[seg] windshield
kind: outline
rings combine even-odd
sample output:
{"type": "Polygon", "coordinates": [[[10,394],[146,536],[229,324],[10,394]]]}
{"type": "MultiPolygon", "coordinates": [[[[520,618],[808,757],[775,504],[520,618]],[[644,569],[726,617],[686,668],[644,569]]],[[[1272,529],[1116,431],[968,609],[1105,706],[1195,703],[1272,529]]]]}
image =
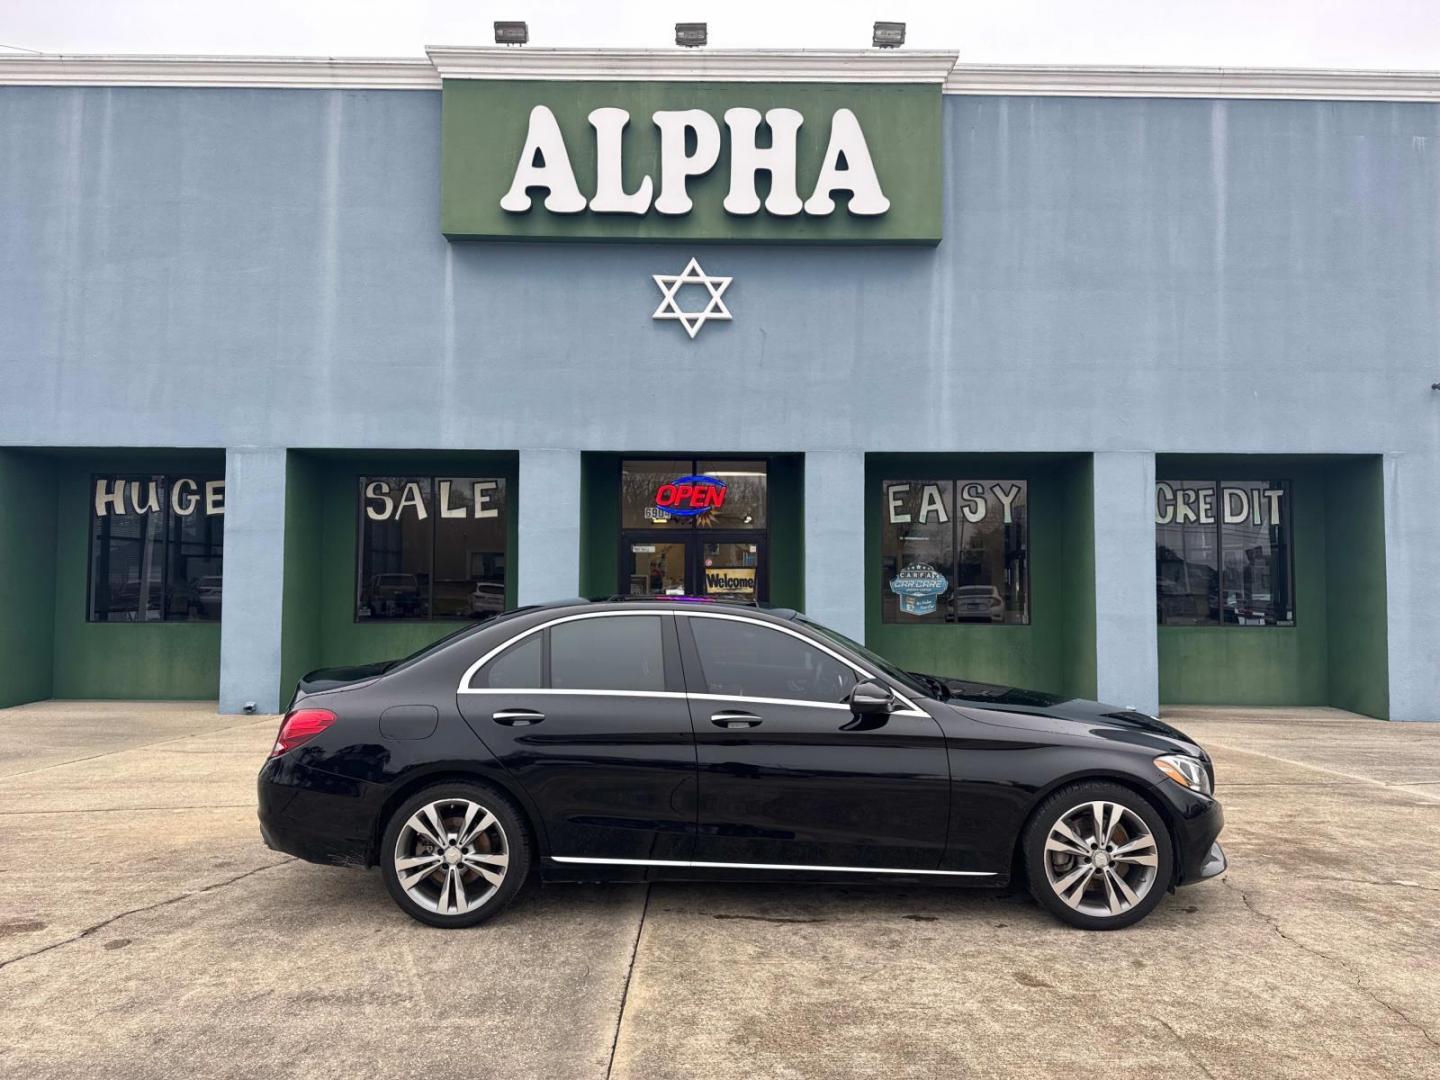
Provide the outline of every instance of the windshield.
{"type": "Polygon", "coordinates": [[[860,656],[892,680],[920,695],[933,698],[937,695],[923,683],[888,660],[832,629],[803,617],[797,617],[797,621],[803,625],[860,656]]]}

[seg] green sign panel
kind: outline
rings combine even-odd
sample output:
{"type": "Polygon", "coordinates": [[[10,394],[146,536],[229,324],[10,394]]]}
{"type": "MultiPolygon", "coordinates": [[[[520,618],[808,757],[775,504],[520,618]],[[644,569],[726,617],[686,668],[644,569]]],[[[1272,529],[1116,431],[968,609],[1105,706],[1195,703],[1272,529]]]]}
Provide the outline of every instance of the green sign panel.
{"type": "Polygon", "coordinates": [[[494,80],[445,80],[443,94],[442,145],[442,232],[453,239],[935,244],[941,239],[941,97],[939,85],[902,84],[557,82],[494,80]]]}

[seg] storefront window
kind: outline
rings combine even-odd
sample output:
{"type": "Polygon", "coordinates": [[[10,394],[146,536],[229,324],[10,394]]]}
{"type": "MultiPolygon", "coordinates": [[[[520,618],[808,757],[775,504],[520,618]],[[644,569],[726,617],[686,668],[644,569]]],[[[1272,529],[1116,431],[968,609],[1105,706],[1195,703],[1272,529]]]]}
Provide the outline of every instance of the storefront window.
{"type": "Polygon", "coordinates": [[[111,475],[93,477],[91,516],[91,573],[87,619],[99,622],[212,621],[220,618],[222,591],[224,480],[214,476],[111,475]]]}
{"type": "Polygon", "coordinates": [[[886,481],[882,486],[882,618],[884,622],[1028,624],[1028,482],[1021,480],[952,480],[943,481],[886,481]]]}
{"type": "Polygon", "coordinates": [[[360,477],[360,539],[357,572],[357,619],[466,619],[492,614],[504,610],[507,529],[505,480],[490,477],[360,477]]]}
{"type": "Polygon", "coordinates": [[[622,520],[624,529],[684,529],[697,528],[763,530],[767,522],[767,474],[766,461],[693,459],[625,460],[622,469],[622,520]]]}
{"type": "Polygon", "coordinates": [[[1156,532],[1157,618],[1161,625],[1294,626],[1294,612],[1289,517],[1290,485],[1285,481],[1160,481],[1156,486],[1156,532]]]}

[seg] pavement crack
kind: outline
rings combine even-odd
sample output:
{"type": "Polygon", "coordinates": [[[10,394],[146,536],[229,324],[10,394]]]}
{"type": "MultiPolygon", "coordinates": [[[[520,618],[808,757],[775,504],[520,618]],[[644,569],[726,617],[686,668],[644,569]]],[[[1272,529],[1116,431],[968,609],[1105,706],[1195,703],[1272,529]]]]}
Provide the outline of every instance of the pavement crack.
{"type": "Polygon", "coordinates": [[[610,1080],[613,1068],[628,998],[628,994],[651,896],[652,885],[647,882],[645,895],[639,922],[632,946],[619,1005],[613,1038],[605,1073],[605,1080],[610,1080]]]}
{"type": "Polygon", "coordinates": [[[740,920],[782,924],[805,924],[822,923],[830,921],[822,918],[800,917],[772,917],[744,914],[714,913],[711,917],[718,920],[740,920]]]}
{"type": "Polygon", "coordinates": [[[72,936],[20,955],[0,962],[0,970],[18,962],[35,957],[83,939],[129,916],[151,911],[174,904],[187,899],[217,891],[251,876],[296,861],[292,856],[276,862],[264,865],[207,886],[153,903],[119,913],[83,929],[72,936]]]}
{"type": "Polygon", "coordinates": [[[1365,996],[1400,1019],[1404,1025],[1417,1031],[1432,1045],[1440,1047],[1440,1040],[1423,1025],[1413,1019],[1405,1012],[1385,999],[1364,983],[1362,975],[1344,958],[1313,947],[1288,934],[1281,926],[1277,918],[1257,908],[1243,888],[1232,884],[1228,874],[1221,878],[1222,884],[1239,895],[1244,906],[1253,914],[1269,925],[1280,938],[1309,954],[1321,958],[1338,967],[1353,978],[1353,986],[1365,996]]]}
{"type": "Polygon", "coordinates": [[[1186,1039],[1164,1018],[1154,1014],[1150,1014],[1152,1018],[1162,1025],[1174,1039],[1188,1059],[1208,1077],[1212,1080],[1216,1080],[1215,1075],[1201,1059],[1194,1053],[1186,1039]]]}

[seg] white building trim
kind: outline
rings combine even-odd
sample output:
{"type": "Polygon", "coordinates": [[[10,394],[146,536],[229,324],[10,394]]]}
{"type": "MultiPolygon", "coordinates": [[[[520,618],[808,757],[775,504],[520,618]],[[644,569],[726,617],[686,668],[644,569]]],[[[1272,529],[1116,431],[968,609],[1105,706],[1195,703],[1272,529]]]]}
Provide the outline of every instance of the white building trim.
{"type": "Polygon", "coordinates": [[[547,81],[652,81],[918,83],[943,84],[958,58],[956,53],[943,51],[859,50],[591,49],[512,47],[431,47],[426,51],[443,79],[529,79],[547,81]]]}
{"type": "Polygon", "coordinates": [[[946,94],[1041,96],[1326,100],[1440,101],[1440,71],[1381,71],[1322,69],[1290,69],[957,64],[945,82],[946,94]]]}
{"type": "Polygon", "coordinates": [[[492,80],[785,82],[935,84],[950,94],[1025,96],[1323,100],[1440,101],[1440,71],[958,64],[954,52],[894,50],[788,50],[576,49],[481,47],[429,47],[427,58],[248,57],[45,54],[0,56],[0,85],[399,89],[438,90],[443,78],[492,80]]]}
{"type": "Polygon", "coordinates": [[[376,59],[313,57],[235,57],[41,54],[0,56],[0,85],[226,87],[308,89],[440,89],[440,77],[427,59],[376,59]]]}

